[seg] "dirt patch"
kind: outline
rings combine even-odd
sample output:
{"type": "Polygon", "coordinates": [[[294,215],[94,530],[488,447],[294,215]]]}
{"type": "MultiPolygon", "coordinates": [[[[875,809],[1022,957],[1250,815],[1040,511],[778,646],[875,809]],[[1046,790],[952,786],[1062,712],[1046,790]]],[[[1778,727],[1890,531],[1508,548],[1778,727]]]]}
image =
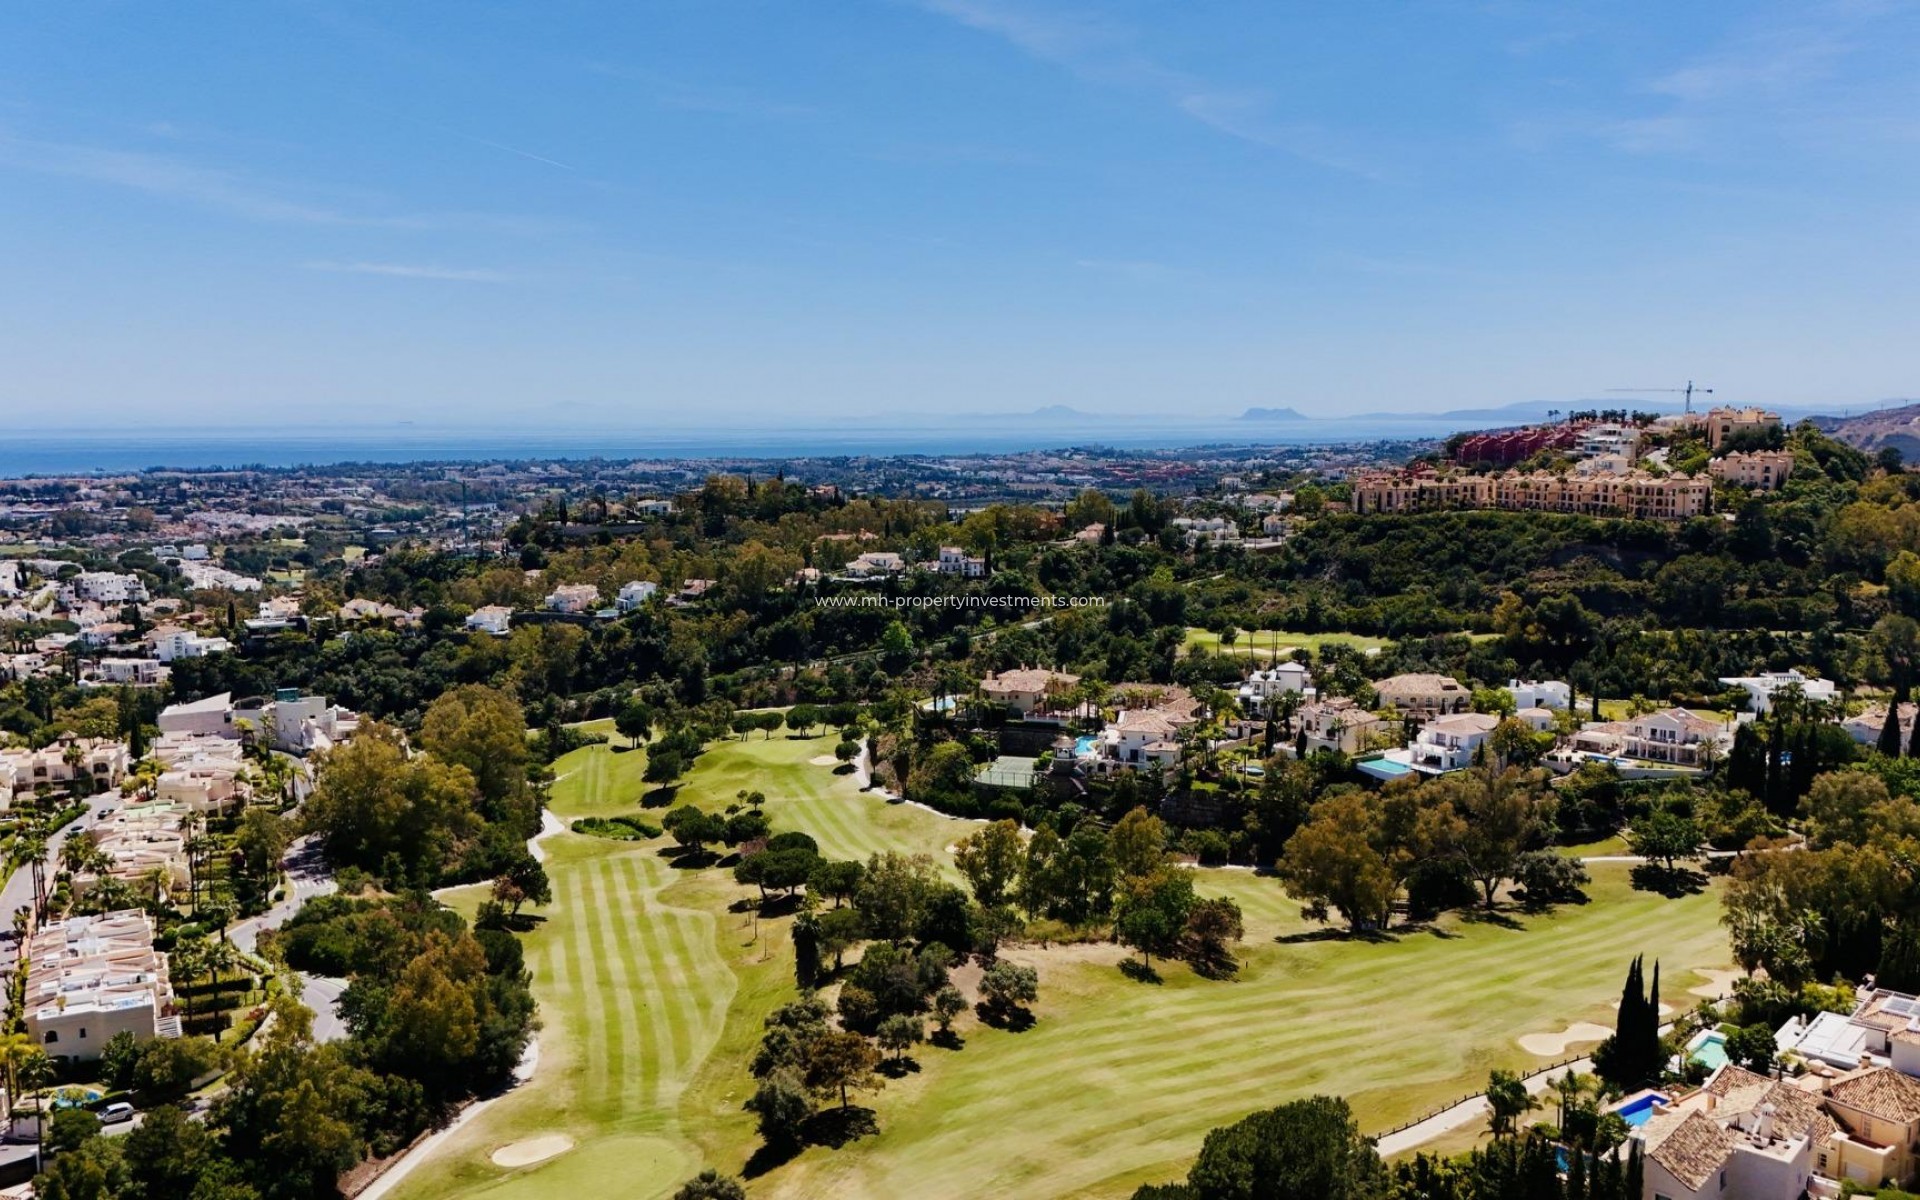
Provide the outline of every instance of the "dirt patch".
{"type": "Polygon", "coordinates": [[[564,1134],[549,1134],[523,1140],[500,1147],[493,1151],[490,1159],[496,1166],[511,1168],[530,1166],[556,1157],[573,1149],[575,1144],[573,1138],[564,1134]]]}
{"type": "Polygon", "coordinates": [[[1612,1029],[1590,1022],[1575,1022],[1559,1032],[1527,1034],[1517,1039],[1521,1048],[1532,1054],[1544,1057],[1556,1057],[1564,1054],[1570,1045],[1586,1042],[1597,1042],[1612,1035],[1612,1029]]]}

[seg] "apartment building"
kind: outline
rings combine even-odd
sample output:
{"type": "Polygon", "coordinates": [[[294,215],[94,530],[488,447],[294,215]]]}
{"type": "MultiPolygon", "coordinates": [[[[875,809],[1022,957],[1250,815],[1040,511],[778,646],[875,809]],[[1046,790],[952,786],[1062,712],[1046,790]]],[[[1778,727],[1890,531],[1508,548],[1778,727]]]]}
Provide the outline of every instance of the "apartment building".
{"type": "Polygon", "coordinates": [[[1718,450],[1728,437],[1738,432],[1776,428],[1782,425],[1780,414],[1752,407],[1740,409],[1728,407],[1711,409],[1705,416],[1702,425],[1710,449],[1718,450]]]}
{"type": "Polygon", "coordinates": [[[1420,472],[1376,472],[1363,475],[1353,484],[1353,505],[1355,513],[1390,513],[1441,509],[1490,508],[1668,520],[1686,519],[1706,513],[1711,501],[1710,481],[1683,475],[1659,476],[1643,471],[1562,476],[1547,472],[1477,476],[1420,472]]]}
{"type": "Polygon", "coordinates": [[[23,1008],[28,1035],[53,1058],[97,1060],[108,1040],[125,1031],[142,1041],[158,1036],[179,1036],[178,1023],[171,1017],[172,997],[166,956],[153,949],[153,920],[144,912],[129,909],[97,916],[75,917],[43,926],[28,942],[29,971],[23,1008]]]}
{"type": "Polygon", "coordinates": [[[1710,460],[1708,469],[1711,476],[1719,482],[1746,486],[1763,490],[1772,490],[1782,487],[1791,474],[1794,464],[1794,455],[1789,450],[1734,453],[1710,460]]]}

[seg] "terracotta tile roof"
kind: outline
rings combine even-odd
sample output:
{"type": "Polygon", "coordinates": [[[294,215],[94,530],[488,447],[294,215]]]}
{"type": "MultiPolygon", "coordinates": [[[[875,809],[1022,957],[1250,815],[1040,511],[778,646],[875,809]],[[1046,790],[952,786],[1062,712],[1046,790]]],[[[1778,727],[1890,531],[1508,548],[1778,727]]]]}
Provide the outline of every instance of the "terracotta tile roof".
{"type": "Polygon", "coordinates": [[[1691,1189],[1697,1191],[1727,1162],[1736,1144],[1736,1138],[1712,1119],[1699,1111],[1685,1114],[1669,1113],[1654,1117],[1642,1128],[1648,1156],[1691,1189]]]}
{"type": "Polygon", "coordinates": [[[1061,687],[1071,687],[1080,681],[1080,676],[1036,668],[1021,668],[987,676],[981,683],[982,690],[989,693],[999,692],[1046,693],[1050,684],[1056,684],[1061,687]]]}
{"type": "Polygon", "coordinates": [[[1870,1115],[1898,1122],[1920,1120],[1920,1082],[1887,1067],[1872,1067],[1845,1075],[1831,1085],[1827,1093],[1834,1101],[1870,1115]]]}

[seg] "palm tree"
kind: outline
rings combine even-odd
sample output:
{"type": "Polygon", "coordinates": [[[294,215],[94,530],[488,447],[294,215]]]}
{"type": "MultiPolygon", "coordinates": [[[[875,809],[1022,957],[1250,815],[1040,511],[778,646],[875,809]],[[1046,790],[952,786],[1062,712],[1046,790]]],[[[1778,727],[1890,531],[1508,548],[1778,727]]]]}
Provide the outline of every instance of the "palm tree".
{"type": "Polygon", "coordinates": [[[4,1119],[7,1126],[11,1126],[12,1115],[19,1084],[19,1068],[29,1054],[36,1049],[31,1037],[22,1031],[14,1031],[0,1035],[0,1070],[4,1075],[6,1095],[4,1119]]]}
{"type": "Polygon", "coordinates": [[[53,1063],[39,1046],[30,1046],[14,1069],[19,1085],[32,1091],[36,1102],[36,1167],[44,1153],[44,1137],[45,1131],[44,1112],[45,1108],[42,1090],[56,1078],[53,1063]]]}
{"type": "Polygon", "coordinates": [[[18,852],[28,857],[34,892],[34,914],[36,918],[44,916],[46,896],[45,867],[48,850],[47,839],[37,826],[19,837],[18,852]]]}

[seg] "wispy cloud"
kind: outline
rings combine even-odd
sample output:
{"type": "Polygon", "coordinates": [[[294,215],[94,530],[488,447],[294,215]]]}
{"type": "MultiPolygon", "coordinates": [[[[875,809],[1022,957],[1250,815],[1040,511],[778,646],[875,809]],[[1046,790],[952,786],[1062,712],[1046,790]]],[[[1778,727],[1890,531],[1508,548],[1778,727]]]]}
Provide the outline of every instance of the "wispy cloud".
{"type": "Polygon", "coordinates": [[[0,166],[42,174],[78,179],[184,201],[257,221],[325,225],[363,223],[337,209],[289,199],[238,172],[195,165],[178,158],[148,153],[11,138],[0,134],[0,166]]]}
{"type": "Polygon", "coordinates": [[[502,272],[485,269],[465,269],[426,265],[360,261],[352,262],[312,261],[302,264],[304,269],[323,272],[379,276],[394,278],[457,282],[488,283],[508,282],[514,277],[502,272]]]}
{"type": "Polygon", "coordinates": [[[366,210],[372,206],[363,197],[360,208],[302,198],[298,189],[239,170],[205,165],[174,155],[18,138],[0,132],[0,167],[120,188],[261,223],[443,231],[455,230],[541,236],[572,227],[537,218],[474,212],[383,213],[366,210]]]}
{"type": "Polygon", "coordinates": [[[1272,96],[1263,90],[1224,88],[1189,73],[1166,66],[1138,49],[1136,34],[1107,20],[1086,14],[1006,5],[995,0],[910,0],[921,9],[1001,39],[1028,56],[1095,83],[1155,93],[1177,111],[1225,135],[1287,154],[1321,167],[1378,181],[1388,174],[1345,145],[1332,132],[1312,122],[1277,116],[1272,96]]]}
{"type": "Polygon", "coordinates": [[[1087,270],[1115,276],[1135,281],[1161,281],[1191,275],[1189,271],[1159,261],[1097,258],[1082,258],[1074,260],[1074,266],[1087,270]]]}
{"type": "Polygon", "coordinates": [[[587,63],[590,73],[646,85],[653,93],[654,101],[662,107],[682,111],[750,119],[782,121],[806,119],[819,115],[819,110],[813,106],[771,98],[745,89],[714,85],[696,85],[668,78],[650,71],[629,68],[606,62],[587,63]]]}

